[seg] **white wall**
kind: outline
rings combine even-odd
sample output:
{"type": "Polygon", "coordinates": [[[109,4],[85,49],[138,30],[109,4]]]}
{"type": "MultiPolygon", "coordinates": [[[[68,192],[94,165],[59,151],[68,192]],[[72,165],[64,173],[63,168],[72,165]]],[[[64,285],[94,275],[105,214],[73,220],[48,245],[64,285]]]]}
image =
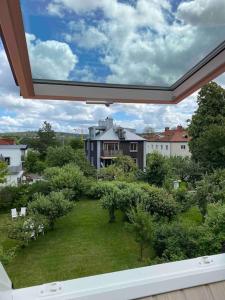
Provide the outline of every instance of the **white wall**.
{"type": "Polygon", "coordinates": [[[165,156],[174,156],[191,157],[191,154],[189,150],[188,142],[149,142],[148,140],[146,148],[146,154],[151,153],[156,151],[160,153],[165,156]],[[185,149],[182,149],[181,146],[185,146],[185,149]]]}
{"type": "Polygon", "coordinates": [[[22,162],[21,159],[22,152],[21,149],[12,149],[6,148],[4,149],[0,148],[0,156],[2,155],[4,157],[10,157],[10,166],[19,166],[21,163],[22,162]]]}

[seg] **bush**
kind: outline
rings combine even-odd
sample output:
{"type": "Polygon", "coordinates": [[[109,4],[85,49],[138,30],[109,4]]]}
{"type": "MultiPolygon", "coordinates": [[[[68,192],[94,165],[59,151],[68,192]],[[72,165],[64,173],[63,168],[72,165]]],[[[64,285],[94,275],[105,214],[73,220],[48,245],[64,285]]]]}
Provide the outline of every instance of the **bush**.
{"type": "Polygon", "coordinates": [[[135,239],[138,244],[139,244],[140,248],[140,260],[144,259],[143,258],[143,253],[144,247],[145,247],[150,243],[151,243],[153,232],[153,226],[152,221],[149,215],[145,210],[143,206],[139,203],[136,207],[137,208],[131,208],[131,209],[128,214],[128,217],[130,224],[127,225],[130,230],[135,234],[135,239]]]}
{"type": "Polygon", "coordinates": [[[48,227],[48,223],[47,219],[43,216],[36,213],[36,212],[32,214],[31,213],[28,217],[17,219],[19,220],[13,221],[12,220],[11,224],[8,229],[8,237],[12,239],[14,239],[20,241],[22,247],[23,246],[27,246],[31,239],[36,239],[36,238],[41,232],[41,228],[46,231],[48,227]]]}
{"type": "Polygon", "coordinates": [[[176,190],[173,191],[173,194],[176,201],[180,207],[180,210],[183,212],[187,211],[195,202],[195,198],[193,192],[186,190],[188,189],[184,186],[182,186],[176,190]]]}
{"type": "Polygon", "coordinates": [[[38,174],[42,173],[46,166],[44,162],[40,160],[40,155],[38,151],[29,150],[25,158],[24,166],[26,171],[30,173],[38,173],[38,174]]]}
{"type": "MultiPolygon", "coordinates": [[[[204,255],[201,251],[201,246],[200,248],[199,243],[201,236],[202,231],[200,226],[198,229],[196,226],[185,225],[177,222],[173,222],[172,224],[158,224],[155,228],[154,237],[153,241],[154,249],[158,257],[162,259],[165,262],[170,261],[181,260],[195,257],[199,256],[204,255]]],[[[206,255],[207,249],[204,250],[206,255]]]]}
{"type": "Polygon", "coordinates": [[[28,185],[20,185],[18,186],[7,186],[0,189],[0,210],[5,211],[9,210],[12,208],[18,208],[18,209],[22,206],[26,206],[27,204],[28,199],[27,190],[28,185]]]}
{"type": "Polygon", "coordinates": [[[156,187],[145,184],[140,184],[141,189],[146,193],[144,200],[146,208],[146,210],[157,217],[167,217],[170,221],[178,212],[179,211],[178,206],[172,195],[168,193],[168,192],[161,188],[156,187]]]}
{"type": "Polygon", "coordinates": [[[45,178],[49,181],[52,191],[62,191],[67,199],[71,200],[75,200],[79,198],[84,193],[86,189],[86,185],[87,181],[82,172],[76,165],[72,164],[69,164],[62,167],[57,167],[49,168],[45,170],[45,178]]]}
{"type": "Polygon", "coordinates": [[[36,199],[28,205],[28,212],[30,213],[42,215],[48,219],[50,227],[52,230],[54,227],[55,221],[59,218],[65,215],[72,210],[73,206],[73,205],[70,201],[66,200],[62,192],[51,192],[49,195],[45,196],[40,194],[36,195],[36,199]]]}

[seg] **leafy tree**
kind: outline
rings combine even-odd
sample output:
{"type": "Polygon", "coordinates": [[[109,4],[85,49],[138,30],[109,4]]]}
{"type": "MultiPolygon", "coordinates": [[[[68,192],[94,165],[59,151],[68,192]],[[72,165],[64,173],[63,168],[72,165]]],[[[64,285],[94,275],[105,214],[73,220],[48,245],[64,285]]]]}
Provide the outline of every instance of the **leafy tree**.
{"type": "Polygon", "coordinates": [[[74,137],[76,138],[72,138],[69,143],[69,144],[74,150],[83,149],[84,149],[84,142],[82,137],[74,137]]]}
{"type": "Polygon", "coordinates": [[[140,248],[140,260],[143,260],[143,251],[146,246],[151,243],[152,238],[153,234],[153,227],[151,217],[150,217],[148,212],[146,212],[143,206],[142,206],[140,202],[135,208],[131,208],[130,212],[128,213],[128,217],[130,222],[129,227],[133,232],[135,235],[135,239],[138,244],[139,244],[140,248]]]}
{"type": "Polygon", "coordinates": [[[77,198],[82,195],[82,194],[85,190],[86,185],[86,179],[83,174],[79,167],[74,164],[69,164],[59,168],[61,167],[55,167],[49,168],[45,170],[45,177],[49,182],[52,190],[55,191],[62,191],[67,198],[71,200],[79,199],[77,198]]]}
{"type": "Polygon", "coordinates": [[[217,84],[215,82],[211,82],[203,87],[200,91],[197,98],[198,106],[197,110],[193,116],[188,128],[189,134],[192,138],[189,144],[190,150],[194,159],[195,160],[201,162],[205,166],[211,169],[225,166],[224,134],[225,118],[225,90],[217,84]]]}
{"type": "Polygon", "coordinates": [[[101,205],[104,209],[108,210],[109,216],[109,223],[111,223],[115,222],[115,211],[118,207],[118,200],[120,192],[120,191],[116,186],[112,186],[114,187],[106,193],[105,193],[101,199],[101,205]]]}
{"type": "Polygon", "coordinates": [[[75,159],[74,161],[77,166],[79,166],[79,167],[84,174],[86,176],[91,177],[95,177],[96,179],[96,170],[87,159],[86,157],[83,149],[79,149],[75,151],[75,159]]]}
{"type": "Polygon", "coordinates": [[[145,192],[145,197],[143,198],[143,202],[145,205],[145,209],[153,215],[158,218],[165,218],[165,217],[171,220],[176,216],[179,210],[178,205],[174,199],[172,195],[165,190],[164,189],[153,186],[151,186],[147,184],[139,184],[140,188],[145,192]]]}
{"type": "Polygon", "coordinates": [[[7,164],[4,162],[0,160],[0,183],[4,183],[5,182],[7,173],[8,173],[7,168],[7,164]]]}
{"type": "Polygon", "coordinates": [[[51,147],[48,147],[46,157],[46,162],[49,167],[61,167],[65,165],[75,161],[75,153],[72,147],[70,146],[53,147],[49,146],[51,147]]]}
{"type": "Polygon", "coordinates": [[[146,163],[147,163],[145,175],[146,180],[150,183],[158,186],[162,186],[165,179],[167,173],[166,162],[165,158],[160,154],[158,152],[154,152],[152,153],[147,155],[147,158],[146,163]]]}
{"type": "Polygon", "coordinates": [[[116,167],[120,168],[124,173],[134,172],[137,171],[137,166],[134,161],[130,156],[124,155],[120,155],[113,160],[113,161],[116,167]]]}
{"type": "Polygon", "coordinates": [[[38,130],[37,135],[37,139],[38,145],[37,143],[36,149],[40,152],[41,156],[41,157],[45,157],[47,150],[48,147],[56,145],[56,135],[53,129],[52,128],[51,124],[46,121],[45,121],[40,129],[38,130]]]}
{"type": "Polygon", "coordinates": [[[30,150],[29,150],[26,156],[24,164],[25,170],[30,173],[38,173],[38,174],[42,173],[45,168],[46,167],[44,162],[40,160],[40,155],[38,151],[30,150]]]}
{"type": "Polygon", "coordinates": [[[73,207],[73,203],[65,199],[63,193],[59,192],[51,192],[49,195],[45,196],[41,194],[36,195],[36,199],[28,205],[28,212],[45,216],[48,219],[50,228],[53,229],[54,227],[55,221],[59,218],[67,214],[71,211],[73,207]]]}
{"type": "Polygon", "coordinates": [[[193,184],[198,180],[200,180],[204,173],[204,169],[201,167],[199,163],[192,160],[191,158],[178,156],[173,156],[166,159],[167,168],[168,172],[167,177],[174,179],[179,179],[183,181],[189,182],[193,184]]]}
{"type": "Polygon", "coordinates": [[[100,178],[106,180],[123,180],[125,176],[125,175],[122,169],[114,164],[113,164],[106,167],[100,169],[98,173],[98,178],[100,178]]]}

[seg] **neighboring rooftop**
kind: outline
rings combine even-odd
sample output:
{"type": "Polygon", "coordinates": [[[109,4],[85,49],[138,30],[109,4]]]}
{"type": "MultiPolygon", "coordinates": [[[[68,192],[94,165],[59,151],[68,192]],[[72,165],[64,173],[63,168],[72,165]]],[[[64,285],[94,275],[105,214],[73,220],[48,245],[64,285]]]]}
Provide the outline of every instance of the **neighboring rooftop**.
{"type": "Polygon", "coordinates": [[[186,129],[185,129],[180,125],[178,125],[175,129],[171,129],[168,127],[165,128],[164,132],[158,133],[153,133],[145,135],[143,136],[148,140],[146,141],[155,142],[189,142],[190,140],[190,138],[186,129]]]}
{"type": "Polygon", "coordinates": [[[0,137],[0,145],[15,145],[16,143],[14,139],[10,138],[8,138],[0,137]]]}
{"type": "Polygon", "coordinates": [[[104,120],[99,121],[97,126],[93,126],[89,128],[89,137],[93,140],[98,140],[117,141],[121,140],[130,141],[144,141],[145,139],[135,133],[135,129],[127,128],[125,128],[115,125],[113,119],[108,117],[104,120]]]}

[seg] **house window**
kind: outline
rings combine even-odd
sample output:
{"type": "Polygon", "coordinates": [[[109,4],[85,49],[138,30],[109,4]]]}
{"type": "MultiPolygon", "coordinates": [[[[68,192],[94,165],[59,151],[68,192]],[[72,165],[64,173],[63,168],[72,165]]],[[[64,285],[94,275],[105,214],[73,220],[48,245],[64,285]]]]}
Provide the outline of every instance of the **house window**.
{"type": "Polygon", "coordinates": [[[181,149],[184,149],[182,150],[186,149],[186,145],[181,145],[181,149]]]}
{"type": "Polygon", "coordinates": [[[104,150],[107,151],[118,151],[119,149],[119,143],[104,143],[104,150]]]}
{"type": "Polygon", "coordinates": [[[154,145],[152,145],[152,150],[154,147],[154,145]]]}
{"type": "Polygon", "coordinates": [[[166,150],[168,150],[168,145],[166,145],[166,150]]]}
{"type": "Polygon", "coordinates": [[[138,144],[136,143],[130,143],[130,152],[137,152],[138,148],[138,144]]]}
{"type": "Polygon", "coordinates": [[[7,165],[10,165],[10,157],[5,157],[4,159],[7,165]]]}
{"type": "Polygon", "coordinates": [[[161,150],[163,150],[163,145],[161,145],[161,150]]]}
{"type": "Polygon", "coordinates": [[[95,150],[94,149],[94,144],[95,143],[91,142],[91,151],[95,150]]]}
{"type": "Polygon", "coordinates": [[[156,149],[158,149],[158,145],[156,145],[156,149]]]}
{"type": "Polygon", "coordinates": [[[137,158],[133,158],[134,163],[137,165],[138,165],[138,161],[137,158]]]}

